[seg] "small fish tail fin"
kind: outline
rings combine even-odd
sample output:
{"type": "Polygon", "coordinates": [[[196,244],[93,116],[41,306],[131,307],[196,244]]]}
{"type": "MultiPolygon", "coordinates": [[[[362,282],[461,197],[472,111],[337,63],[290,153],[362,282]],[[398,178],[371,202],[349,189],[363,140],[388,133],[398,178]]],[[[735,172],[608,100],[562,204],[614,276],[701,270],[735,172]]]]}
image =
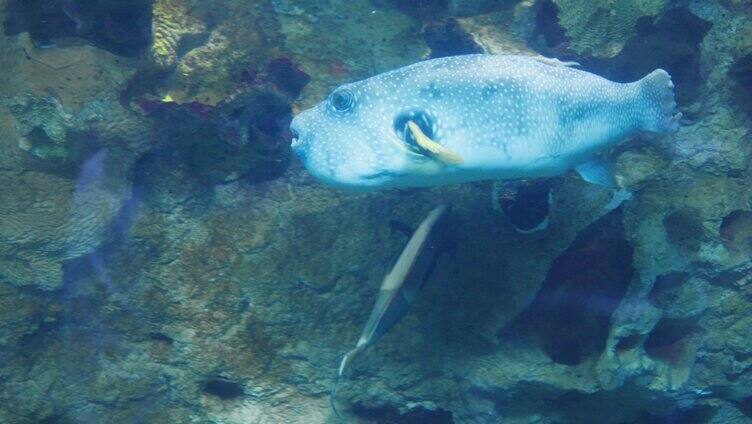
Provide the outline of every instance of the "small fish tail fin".
{"type": "Polygon", "coordinates": [[[349,365],[357,354],[361,352],[362,349],[359,347],[355,347],[357,348],[353,349],[345,354],[342,359],[338,370],[337,379],[341,378],[345,372],[349,365]]]}
{"type": "Polygon", "coordinates": [[[335,380],[331,387],[330,392],[330,404],[334,413],[338,418],[342,418],[336,406],[336,390],[340,380],[343,376],[350,363],[351,363],[354,357],[362,351],[364,347],[360,345],[343,355],[335,380]]]}
{"type": "Polygon", "coordinates": [[[674,85],[669,74],[664,69],[657,69],[638,81],[640,93],[640,108],[643,115],[643,123],[642,128],[648,131],[662,133],[675,133],[679,128],[682,114],[676,111],[676,104],[674,92],[674,85]]]}

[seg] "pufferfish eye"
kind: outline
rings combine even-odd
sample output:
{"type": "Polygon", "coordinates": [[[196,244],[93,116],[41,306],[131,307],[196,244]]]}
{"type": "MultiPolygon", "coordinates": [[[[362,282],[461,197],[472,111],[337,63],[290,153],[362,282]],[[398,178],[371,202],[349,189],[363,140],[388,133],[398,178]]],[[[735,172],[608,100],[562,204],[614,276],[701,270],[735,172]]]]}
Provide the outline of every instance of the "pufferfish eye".
{"type": "Polygon", "coordinates": [[[335,111],[340,112],[346,112],[352,109],[354,105],[355,101],[355,97],[353,93],[346,89],[338,89],[331,94],[329,100],[330,105],[335,111]]]}

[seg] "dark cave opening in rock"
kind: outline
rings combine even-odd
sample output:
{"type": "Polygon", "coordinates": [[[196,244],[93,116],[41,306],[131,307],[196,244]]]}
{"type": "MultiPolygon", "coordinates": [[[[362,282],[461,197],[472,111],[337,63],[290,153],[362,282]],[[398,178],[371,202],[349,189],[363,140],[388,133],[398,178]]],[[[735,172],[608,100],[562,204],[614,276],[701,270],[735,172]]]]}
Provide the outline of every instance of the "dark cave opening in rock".
{"type": "Polygon", "coordinates": [[[51,43],[53,38],[60,37],[70,37],[76,35],[76,23],[65,13],[60,0],[9,0],[4,11],[4,29],[5,35],[16,35],[27,31],[32,39],[39,44],[44,45],[51,43]]]}
{"type": "Polygon", "coordinates": [[[5,35],[15,35],[27,31],[35,43],[42,46],[50,45],[61,39],[73,37],[87,40],[95,45],[118,55],[133,56],[147,48],[151,41],[151,28],[152,6],[151,0],[117,0],[105,2],[93,0],[9,0],[6,6],[4,19],[5,35]]]}
{"type": "Polygon", "coordinates": [[[535,27],[533,37],[538,43],[542,42],[546,48],[552,49],[562,45],[570,40],[566,35],[564,29],[558,24],[558,8],[552,0],[544,0],[536,3],[537,9],[535,17],[535,27]]]}
{"type": "Polygon", "coordinates": [[[629,351],[639,346],[643,339],[643,336],[639,334],[634,334],[620,339],[615,346],[615,350],[617,353],[621,353],[629,351]]]}
{"type": "Polygon", "coordinates": [[[741,412],[746,416],[750,418],[752,418],[752,396],[747,396],[749,397],[745,397],[738,401],[737,406],[740,412],[741,412]]]}
{"type": "Polygon", "coordinates": [[[660,308],[669,308],[679,295],[681,287],[687,280],[689,278],[689,274],[685,272],[673,272],[658,276],[657,276],[647,297],[650,303],[660,308]]]}
{"type": "Polygon", "coordinates": [[[163,333],[159,332],[151,332],[153,333],[149,333],[149,338],[154,341],[161,342],[171,345],[174,343],[174,339],[163,333]]]}
{"type": "Polygon", "coordinates": [[[538,179],[506,184],[498,190],[498,200],[499,206],[516,229],[522,232],[532,231],[544,227],[550,214],[550,208],[552,180],[548,179],[538,179]]]}
{"type": "Polygon", "coordinates": [[[729,74],[739,88],[736,97],[746,112],[752,116],[752,53],[748,53],[735,61],[729,70],[729,74]]]}
{"type": "Polygon", "coordinates": [[[299,96],[304,87],[309,83],[311,77],[297,66],[289,57],[280,57],[270,61],[266,66],[266,78],[278,89],[294,98],[299,96]]]}
{"type": "Polygon", "coordinates": [[[597,423],[642,424],[641,417],[646,416],[646,412],[654,413],[659,411],[667,415],[676,411],[671,406],[675,403],[668,397],[655,392],[629,380],[619,387],[612,390],[601,389],[593,392],[574,389],[556,389],[544,384],[518,384],[519,389],[512,395],[505,394],[502,399],[496,398],[496,409],[505,412],[507,416],[529,416],[530,411],[546,411],[547,417],[556,417],[546,423],[582,423],[593,424],[597,423]]]}
{"type": "Polygon", "coordinates": [[[222,377],[214,377],[216,378],[211,378],[201,383],[201,391],[206,394],[217,397],[223,400],[228,400],[238,398],[244,395],[244,391],[241,384],[222,377]]]}
{"type": "Polygon", "coordinates": [[[671,212],[663,218],[663,225],[666,232],[668,241],[675,246],[683,250],[690,252],[697,252],[700,248],[705,232],[699,212],[693,209],[682,209],[671,212]]]}
{"type": "Polygon", "coordinates": [[[59,333],[61,326],[61,320],[58,313],[55,317],[38,317],[39,324],[33,332],[26,334],[19,338],[18,343],[18,351],[24,355],[31,355],[41,350],[59,333]]]}
{"type": "Polygon", "coordinates": [[[358,403],[352,409],[353,414],[359,417],[375,424],[454,424],[453,413],[439,408],[432,410],[420,407],[414,408],[402,414],[395,406],[390,406],[368,407],[358,403]]]}
{"type": "Polygon", "coordinates": [[[728,248],[739,252],[748,253],[752,252],[752,211],[740,210],[735,210],[723,218],[719,231],[720,238],[723,244],[728,248]]]}
{"type": "Polygon", "coordinates": [[[716,409],[709,405],[697,405],[686,408],[678,408],[668,415],[659,415],[646,412],[641,415],[633,424],[705,424],[710,422],[716,413],[716,409]]]}
{"type": "Polygon", "coordinates": [[[583,69],[597,74],[617,82],[630,82],[638,80],[659,67],[669,72],[676,87],[676,100],[679,105],[688,105],[698,97],[703,82],[700,73],[700,43],[711,28],[712,24],[694,15],[685,7],[680,7],[669,10],[654,22],[653,18],[645,17],[638,21],[634,36],[628,40],[619,54],[612,58],[603,58],[579,55],[569,49],[567,36],[558,22],[558,8],[552,1],[544,1],[538,8],[535,18],[536,27],[532,35],[534,46],[545,55],[555,56],[565,60],[574,60],[580,63],[583,69]]]}
{"type": "MultiPolygon", "coordinates": [[[[272,137],[279,137],[289,126],[290,121],[292,117],[292,109],[290,103],[285,99],[272,93],[260,91],[245,103],[243,114],[247,117],[247,126],[258,129],[263,134],[272,137]]],[[[251,142],[263,142],[268,143],[270,140],[251,140],[251,142]]]]}
{"type": "Polygon", "coordinates": [[[75,422],[75,421],[62,414],[54,414],[49,416],[48,416],[41,420],[36,423],[38,424],[71,424],[75,422]]]}
{"type": "Polygon", "coordinates": [[[482,47],[476,43],[471,35],[464,30],[457,20],[451,18],[446,20],[429,23],[423,29],[423,35],[425,40],[431,51],[430,57],[435,58],[458,55],[478,53],[483,53],[482,47]]]}
{"type": "Polygon", "coordinates": [[[662,318],[649,334],[643,346],[647,355],[651,357],[673,365],[678,365],[684,360],[687,353],[687,345],[691,337],[698,329],[696,318],[662,318]]]}
{"type": "Polygon", "coordinates": [[[601,353],[605,347],[612,313],[620,303],[635,271],[632,263],[633,248],[625,239],[621,208],[618,208],[588,226],[552,264],[546,278],[532,303],[500,336],[504,337],[512,333],[521,336],[528,336],[540,343],[543,350],[554,362],[569,365],[576,365],[601,353]]]}
{"type": "Polygon", "coordinates": [[[662,292],[673,289],[682,285],[689,277],[688,273],[678,271],[680,272],[672,272],[657,276],[647,297],[653,303],[657,302],[662,292]]]}

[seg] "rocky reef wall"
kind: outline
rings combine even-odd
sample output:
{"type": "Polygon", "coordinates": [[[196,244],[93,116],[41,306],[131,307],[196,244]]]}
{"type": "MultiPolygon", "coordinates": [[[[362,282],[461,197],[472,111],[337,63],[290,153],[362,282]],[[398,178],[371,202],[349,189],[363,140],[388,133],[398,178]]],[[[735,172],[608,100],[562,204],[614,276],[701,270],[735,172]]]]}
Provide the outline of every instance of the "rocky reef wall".
{"type": "Polygon", "coordinates": [[[136,422],[299,423],[339,422],[327,399],[340,355],[354,345],[390,260],[406,240],[391,222],[413,227],[438,203],[451,202],[455,250],[440,260],[429,284],[406,317],[379,344],[360,357],[336,396],[346,423],[581,423],[728,423],[752,422],[752,279],[752,185],[749,178],[752,137],[752,9],[745,1],[401,0],[138,1],[0,0],[2,14],[0,101],[0,423],[136,422]],[[427,58],[478,52],[541,55],[580,62],[583,68],[618,81],[633,80],[660,66],[673,74],[684,119],[678,133],[668,137],[635,136],[607,153],[633,198],[611,211],[609,190],[587,184],[572,174],[534,183],[479,183],[429,189],[354,195],[322,187],[290,156],[288,123],[293,114],[316,103],[337,85],[427,58]],[[550,224],[542,231],[522,234],[515,227],[537,225],[541,207],[548,207],[550,224]]]}

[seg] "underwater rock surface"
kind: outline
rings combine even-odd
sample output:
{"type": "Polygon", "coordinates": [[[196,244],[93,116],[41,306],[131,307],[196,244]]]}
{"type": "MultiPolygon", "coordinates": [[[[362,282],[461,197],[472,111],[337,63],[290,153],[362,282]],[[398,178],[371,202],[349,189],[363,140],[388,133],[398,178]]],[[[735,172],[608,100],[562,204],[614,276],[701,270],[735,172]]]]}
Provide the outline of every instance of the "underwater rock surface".
{"type": "Polygon", "coordinates": [[[752,423],[752,105],[752,10],[747,2],[726,0],[596,2],[581,0],[464,1],[280,0],[157,0],[146,2],[55,0],[0,0],[2,14],[0,101],[0,422],[438,423],[752,423]],[[584,69],[621,81],[632,80],[659,66],[672,72],[684,120],[678,134],[661,138],[637,135],[606,153],[632,197],[616,209],[604,209],[612,194],[571,174],[534,182],[487,183],[356,195],[321,187],[290,155],[290,116],[324,98],[335,86],[427,58],[480,51],[550,56],[580,62],[584,69]],[[358,358],[336,395],[343,421],[331,411],[328,396],[340,356],[356,342],[390,260],[407,239],[398,227],[415,227],[437,204],[451,202],[455,251],[439,261],[430,282],[406,316],[377,344],[358,358]]]}

